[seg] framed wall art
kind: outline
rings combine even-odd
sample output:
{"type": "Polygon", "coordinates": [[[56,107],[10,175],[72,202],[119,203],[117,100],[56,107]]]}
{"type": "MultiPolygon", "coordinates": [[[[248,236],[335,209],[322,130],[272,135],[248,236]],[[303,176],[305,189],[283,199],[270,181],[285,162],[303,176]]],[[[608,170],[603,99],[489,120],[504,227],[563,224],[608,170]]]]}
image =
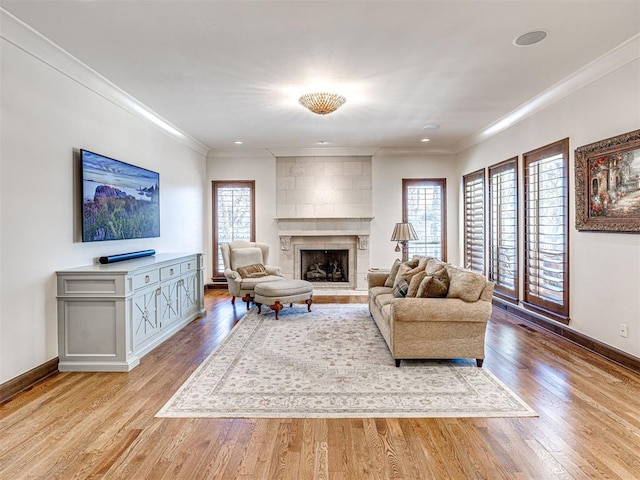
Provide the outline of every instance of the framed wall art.
{"type": "Polygon", "coordinates": [[[575,152],[575,170],[576,228],[581,231],[640,232],[640,130],[630,132],[577,148],[575,152]]]}

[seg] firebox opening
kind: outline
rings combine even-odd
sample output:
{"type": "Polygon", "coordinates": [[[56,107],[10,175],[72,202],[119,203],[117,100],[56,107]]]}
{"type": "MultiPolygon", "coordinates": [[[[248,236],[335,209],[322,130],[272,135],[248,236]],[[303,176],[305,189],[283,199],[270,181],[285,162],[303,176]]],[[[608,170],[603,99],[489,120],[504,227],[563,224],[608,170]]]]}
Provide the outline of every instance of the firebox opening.
{"type": "Polygon", "coordinates": [[[301,273],[302,279],[313,282],[349,282],[348,276],[349,268],[349,251],[346,249],[327,250],[323,249],[321,250],[301,250],[301,273]]]}

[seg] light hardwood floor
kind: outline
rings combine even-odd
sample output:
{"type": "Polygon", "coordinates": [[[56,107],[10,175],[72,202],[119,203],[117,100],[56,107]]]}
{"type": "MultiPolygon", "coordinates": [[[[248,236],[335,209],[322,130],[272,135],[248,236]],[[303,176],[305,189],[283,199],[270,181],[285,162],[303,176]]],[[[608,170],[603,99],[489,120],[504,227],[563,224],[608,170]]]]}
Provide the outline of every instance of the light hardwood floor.
{"type": "MultiPolygon", "coordinates": [[[[218,290],[206,293],[207,316],[194,322],[142,359],[141,364],[130,373],[58,373],[0,406],[0,479],[277,479],[530,479],[640,478],[640,376],[568,342],[532,327],[495,308],[487,333],[487,358],[483,364],[538,412],[538,418],[352,419],[160,419],[153,416],[246,312],[242,301],[232,308],[229,295],[218,290]]],[[[363,297],[316,297],[313,303],[366,302],[363,297]]]]}

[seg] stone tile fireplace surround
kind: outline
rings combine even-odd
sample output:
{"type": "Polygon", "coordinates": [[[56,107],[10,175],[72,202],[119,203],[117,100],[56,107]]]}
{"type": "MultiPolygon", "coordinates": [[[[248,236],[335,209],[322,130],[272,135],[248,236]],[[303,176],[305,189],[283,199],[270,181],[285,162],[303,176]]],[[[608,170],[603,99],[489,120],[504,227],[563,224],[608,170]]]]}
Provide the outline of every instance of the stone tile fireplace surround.
{"type": "Polygon", "coordinates": [[[287,278],[302,279],[301,264],[301,250],[308,250],[343,249],[349,252],[348,282],[318,282],[318,286],[325,288],[347,288],[359,290],[367,290],[367,273],[370,266],[369,253],[369,245],[370,225],[372,218],[315,218],[311,219],[291,218],[277,218],[280,241],[280,252],[279,265],[287,278]]]}
{"type": "Polygon", "coordinates": [[[276,162],[277,223],[280,240],[279,264],[287,278],[302,279],[304,274],[301,270],[301,250],[330,250],[339,249],[348,251],[348,263],[347,282],[317,282],[319,288],[346,288],[360,290],[367,290],[367,274],[370,264],[369,245],[372,205],[371,156],[310,156],[306,157],[277,157],[276,162]]]}

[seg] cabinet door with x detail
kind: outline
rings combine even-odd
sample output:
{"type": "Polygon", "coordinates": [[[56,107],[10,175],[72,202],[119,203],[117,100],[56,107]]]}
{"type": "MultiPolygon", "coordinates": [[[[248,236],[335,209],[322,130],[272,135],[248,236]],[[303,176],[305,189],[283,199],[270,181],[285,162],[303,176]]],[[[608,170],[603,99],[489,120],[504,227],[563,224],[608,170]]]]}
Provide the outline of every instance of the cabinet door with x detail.
{"type": "Polygon", "coordinates": [[[179,288],[180,280],[177,278],[161,285],[161,289],[159,303],[161,328],[166,328],[180,317],[179,304],[179,288]]]}
{"type": "Polygon", "coordinates": [[[134,347],[138,346],[155,335],[160,331],[160,323],[158,318],[157,303],[157,299],[159,292],[158,288],[151,287],[136,292],[133,298],[133,307],[132,318],[134,347]]]}

